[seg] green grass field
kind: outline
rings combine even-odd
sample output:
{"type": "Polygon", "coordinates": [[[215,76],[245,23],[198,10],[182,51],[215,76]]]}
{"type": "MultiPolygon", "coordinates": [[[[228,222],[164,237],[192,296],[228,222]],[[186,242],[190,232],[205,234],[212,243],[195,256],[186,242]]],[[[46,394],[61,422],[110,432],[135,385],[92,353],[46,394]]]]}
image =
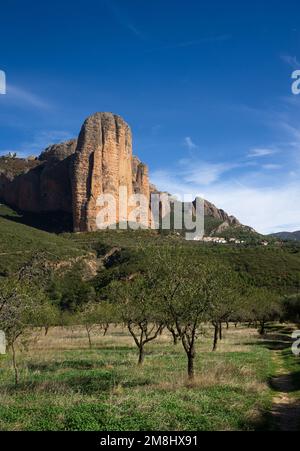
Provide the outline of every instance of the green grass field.
{"type": "Polygon", "coordinates": [[[192,387],[187,381],[185,356],[180,343],[174,346],[169,335],[163,334],[158,341],[148,346],[144,368],[136,366],[137,354],[131,338],[125,329],[111,327],[106,337],[94,336],[94,347],[90,351],[83,329],[54,328],[45,338],[42,332],[36,333],[30,349],[19,354],[21,377],[20,385],[15,388],[9,355],[1,358],[0,405],[0,430],[100,430],[104,431],[123,430],[243,430],[274,429],[270,414],[274,392],[270,382],[277,370],[273,347],[268,346],[273,339],[271,334],[264,339],[259,339],[256,331],[245,327],[235,328],[231,326],[216,353],[211,352],[211,330],[198,340],[197,375],[192,387]]]}

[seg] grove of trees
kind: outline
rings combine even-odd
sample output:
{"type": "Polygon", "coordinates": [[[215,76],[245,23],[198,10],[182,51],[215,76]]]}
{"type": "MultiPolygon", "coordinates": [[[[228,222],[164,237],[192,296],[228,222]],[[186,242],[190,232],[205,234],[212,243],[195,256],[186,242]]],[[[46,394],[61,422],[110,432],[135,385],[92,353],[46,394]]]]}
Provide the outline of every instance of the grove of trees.
{"type": "Polygon", "coordinates": [[[100,333],[104,336],[111,325],[123,324],[127,327],[138,352],[138,364],[142,365],[146,356],[147,344],[155,340],[164,329],[169,331],[175,345],[180,343],[186,356],[188,379],[193,380],[195,376],[195,360],[197,356],[197,342],[201,341],[203,325],[211,325],[212,337],[212,350],[216,352],[218,343],[222,336],[224,324],[245,322],[257,327],[260,334],[265,334],[267,323],[274,320],[300,321],[300,298],[298,294],[287,296],[282,300],[277,293],[266,288],[256,286],[241,279],[238,273],[218,260],[207,259],[195,249],[172,246],[139,249],[133,260],[124,258],[117,270],[113,269],[113,264],[93,281],[89,282],[85,281],[72,271],[58,275],[41,263],[43,259],[32,261],[15,276],[0,279],[0,329],[4,331],[11,351],[16,385],[19,381],[19,377],[16,352],[16,341],[38,327],[44,328],[45,336],[52,326],[84,326],[89,347],[93,347],[93,334],[100,333]]]}

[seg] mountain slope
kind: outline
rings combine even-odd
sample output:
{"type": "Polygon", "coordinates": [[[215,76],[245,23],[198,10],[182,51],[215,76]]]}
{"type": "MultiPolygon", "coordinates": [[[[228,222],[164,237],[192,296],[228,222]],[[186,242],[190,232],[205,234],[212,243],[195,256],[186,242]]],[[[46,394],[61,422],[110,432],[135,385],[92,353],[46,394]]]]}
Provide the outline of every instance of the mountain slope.
{"type": "Polygon", "coordinates": [[[300,231],[296,231],[294,232],[281,232],[272,234],[269,236],[283,240],[287,240],[300,241],[300,231]]]}
{"type": "Polygon", "coordinates": [[[60,262],[73,261],[90,256],[88,252],[82,248],[79,244],[66,239],[61,236],[43,231],[29,226],[22,223],[22,217],[4,205],[0,205],[0,278],[16,272],[20,267],[28,262],[38,254],[45,254],[47,259],[55,263],[60,262]]]}

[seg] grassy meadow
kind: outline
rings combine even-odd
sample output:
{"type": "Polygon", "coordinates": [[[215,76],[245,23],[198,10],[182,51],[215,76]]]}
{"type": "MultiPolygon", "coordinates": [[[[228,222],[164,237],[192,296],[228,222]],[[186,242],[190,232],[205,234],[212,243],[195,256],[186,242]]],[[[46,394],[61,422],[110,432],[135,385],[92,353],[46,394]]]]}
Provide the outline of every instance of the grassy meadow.
{"type": "Polygon", "coordinates": [[[280,366],[275,354],[280,352],[284,361],[293,366],[295,359],[288,348],[281,350],[277,331],[272,331],[263,338],[259,338],[256,330],[241,326],[236,328],[231,324],[216,352],[211,352],[211,339],[212,331],[207,328],[197,342],[196,379],[192,384],[186,379],[186,359],[181,344],[174,346],[169,334],[163,333],[158,340],[148,345],[144,367],[138,367],[136,349],[126,329],[111,326],[106,337],[99,335],[93,336],[93,348],[89,349],[84,328],[52,328],[46,337],[43,331],[35,331],[28,350],[22,350],[18,355],[21,379],[19,386],[15,387],[11,365],[10,355],[0,357],[0,430],[98,430],[102,431],[151,430],[196,430],[242,430],[277,429],[271,414],[276,389],[271,382],[280,366]]]}
{"type": "MultiPolygon", "coordinates": [[[[267,335],[260,337],[256,329],[231,324],[228,330],[224,329],[224,339],[219,343],[217,352],[211,352],[213,333],[211,326],[205,326],[197,342],[197,355],[195,363],[196,376],[194,382],[188,381],[186,355],[180,342],[174,347],[170,334],[164,331],[158,339],[146,345],[146,358],[143,366],[137,366],[137,348],[126,328],[111,326],[106,336],[93,334],[93,346],[90,350],[84,327],[51,327],[46,337],[44,331],[37,328],[27,344],[19,340],[17,356],[21,382],[15,387],[11,355],[0,356],[0,430],[83,430],[118,431],[147,430],[182,431],[287,429],[293,417],[293,428],[300,428],[300,374],[299,359],[291,354],[291,327],[271,323],[267,335]]],[[[142,262],[137,257],[141,248],[175,245],[195,250],[202,260],[208,262],[218,260],[239,274],[243,283],[275,290],[281,295],[298,293],[300,285],[300,247],[297,243],[263,246],[250,244],[245,246],[223,245],[206,245],[196,242],[186,242],[177,234],[161,234],[156,231],[109,231],[81,234],[64,233],[60,235],[43,231],[24,223],[24,217],[2,205],[0,211],[0,281],[12,277],[37,254],[45,255],[51,261],[60,264],[61,285],[49,294],[51,301],[56,302],[67,294],[72,302],[85,297],[89,287],[100,300],[104,287],[115,278],[135,274],[142,262]],[[74,278],[69,278],[66,262],[74,263],[83,257],[94,259],[98,264],[96,277],[82,281],[83,286],[74,287],[82,275],[75,269],[71,271],[74,278]],[[118,250],[116,257],[104,264],[103,257],[114,249],[118,250]]]]}

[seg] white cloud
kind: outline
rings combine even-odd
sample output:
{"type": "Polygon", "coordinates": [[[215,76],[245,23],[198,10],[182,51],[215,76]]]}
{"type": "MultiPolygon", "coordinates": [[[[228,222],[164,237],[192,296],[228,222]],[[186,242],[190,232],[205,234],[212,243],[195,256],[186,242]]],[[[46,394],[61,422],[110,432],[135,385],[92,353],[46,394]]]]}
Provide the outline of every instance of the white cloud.
{"type": "Polygon", "coordinates": [[[249,158],[258,158],[267,156],[272,155],[276,153],[276,151],[275,149],[267,148],[255,148],[250,150],[247,156],[249,158]]]}
{"type": "Polygon", "coordinates": [[[7,93],[4,100],[11,104],[23,107],[30,107],[43,110],[47,110],[51,108],[51,104],[35,94],[31,92],[20,87],[8,84],[7,89],[7,93]]]}
{"type": "Polygon", "coordinates": [[[238,166],[237,164],[223,163],[211,163],[203,161],[188,159],[184,159],[179,161],[179,168],[181,175],[183,179],[186,183],[194,184],[206,186],[211,184],[217,181],[224,173],[229,171],[233,169],[238,166]]]}
{"type": "Polygon", "coordinates": [[[193,141],[191,137],[188,136],[184,138],[184,144],[189,150],[193,150],[198,148],[198,147],[193,141]]]}
{"type": "Polygon", "coordinates": [[[198,196],[202,196],[229,213],[235,215],[242,223],[253,227],[260,233],[267,234],[283,230],[294,231],[300,229],[300,184],[298,179],[294,182],[284,182],[279,186],[275,187],[271,186],[262,186],[258,187],[250,185],[244,185],[239,182],[232,179],[226,182],[220,182],[206,187],[200,184],[193,184],[185,181],[180,175],[172,174],[167,171],[156,171],[152,176],[153,182],[161,189],[173,194],[198,196]]]}
{"type": "Polygon", "coordinates": [[[240,186],[230,183],[218,185],[205,191],[205,196],[210,200],[236,216],[237,216],[242,223],[253,226],[258,231],[266,234],[284,230],[293,231],[300,228],[300,204],[298,200],[300,195],[300,183],[284,184],[277,187],[262,187],[240,186]]]}

